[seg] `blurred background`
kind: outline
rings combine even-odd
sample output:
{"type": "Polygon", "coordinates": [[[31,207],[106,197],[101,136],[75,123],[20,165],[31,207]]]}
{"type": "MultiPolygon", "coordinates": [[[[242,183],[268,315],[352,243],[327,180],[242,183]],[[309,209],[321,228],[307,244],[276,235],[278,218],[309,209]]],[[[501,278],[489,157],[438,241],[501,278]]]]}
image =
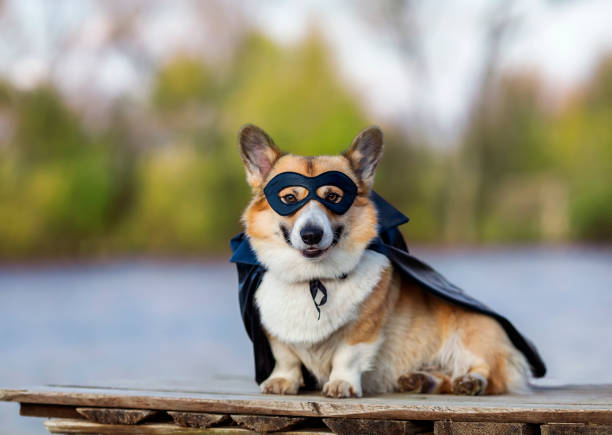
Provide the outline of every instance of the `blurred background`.
{"type": "MultiPolygon", "coordinates": [[[[230,237],[240,231],[239,216],[250,196],[234,141],[238,128],[249,121],[265,129],[283,150],[303,154],[334,154],[346,148],[359,131],[372,123],[383,127],[387,150],[377,174],[375,189],[412,219],[402,230],[413,250],[470,293],[508,316],[540,349],[549,366],[550,382],[611,382],[612,348],[604,344],[612,331],[612,154],[612,3],[605,0],[489,1],[484,0],[347,2],[189,1],[0,0],[0,388],[49,383],[83,383],[113,379],[193,379],[220,372],[252,377],[251,350],[238,313],[235,274],[228,260],[230,237]]],[[[17,406],[0,403],[0,433],[44,433],[41,421],[17,418],[17,406]]]]}

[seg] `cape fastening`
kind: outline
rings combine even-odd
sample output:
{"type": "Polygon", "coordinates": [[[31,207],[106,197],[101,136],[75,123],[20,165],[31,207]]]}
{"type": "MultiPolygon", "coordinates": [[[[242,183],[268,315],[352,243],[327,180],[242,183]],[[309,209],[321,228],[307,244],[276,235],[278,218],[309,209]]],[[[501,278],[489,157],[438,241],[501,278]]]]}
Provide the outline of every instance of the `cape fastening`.
{"type": "MultiPolygon", "coordinates": [[[[415,283],[428,292],[449,302],[467,309],[490,316],[499,322],[516,348],[524,354],[531,367],[534,377],[543,377],[546,372],[546,367],[534,345],[518,331],[508,319],[467,294],[429,266],[410,254],[398,227],[409,219],[373,191],[371,199],[377,207],[378,227],[378,235],[367,248],[387,256],[402,278],[415,283]]],[[[267,379],[274,367],[275,363],[268,340],[262,328],[259,312],[254,300],[255,293],[261,282],[266,270],[258,260],[245,234],[241,233],[231,240],[232,256],[230,261],[237,265],[240,309],[245,328],[253,344],[255,367],[255,380],[260,383],[267,379]]],[[[316,382],[307,370],[302,367],[307,388],[315,388],[316,382]]]]}
{"type": "Polygon", "coordinates": [[[293,172],[284,172],[277,175],[268,182],[264,189],[264,193],[268,202],[274,211],[282,216],[286,216],[294,213],[306,204],[310,199],[315,199],[335,214],[342,215],[350,208],[357,194],[358,189],[355,183],[346,175],[338,171],[328,171],[314,177],[309,177],[293,172]],[[287,187],[294,187],[299,186],[308,189],[308,195],[301,200],[290,204],[284,203],[279,196],[280,192],[287,187]],[[335,186],[342,190],[342,196],[339,202],[333,202],[321,197],[317,193],[317,189],[323,186],[335,186]]]}
{"type": "Polygon", "coordinates": [[[325,286],[321,282],[319,279],[310,280],[309,284],[311,296],[318,314],[318,320],[320,320],[321,313],[320,306],[324,305],[327,301],[327,290],[325,286]],[[321,294],[322,292],[322,297],[318,303],[316,298],[320,290],[321,294]]]}
{"type": "MultiPolygon", "coordinates": [[[[320,307],[327,302],[327,289],[319,279],[313,279],[309,281],[309,285],[311,296],[318,314],[318,320],[320,320],[321,314],[320,307]],[[318,302],[317,297],[320,291],[322,296],[318,302]]],[[[336,279],[343,280],[347,278],[348,274],[344,274],[336,279]]]]}

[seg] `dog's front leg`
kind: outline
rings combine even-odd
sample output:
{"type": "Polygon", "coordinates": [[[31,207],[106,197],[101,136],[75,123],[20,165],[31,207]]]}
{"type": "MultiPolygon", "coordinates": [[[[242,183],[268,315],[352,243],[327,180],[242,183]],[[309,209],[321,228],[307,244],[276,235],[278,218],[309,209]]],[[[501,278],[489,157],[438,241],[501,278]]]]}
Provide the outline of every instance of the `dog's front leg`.
{"type": "Polygon", "coordinates": [[[275,359],[275,367],[270,375],[260,386],[262,393],[281,394],[297,394],[300,386],[303,386],[303,380],[301,368],[301,362],[295,354],[289,347],[268,334],[268,337],[272,352],[275,359]]]}
{"type": "Polygon", "coordinates": [[[334,354],[332,361],[332,368],[329,380],[323,387],[323,394],[329,397],[335,397],[339,398],[348,397],[362,397],[361,374],[370,369],[379,346],[379,341],[370,343],[361,343],[351,344],[344,342],[338,347],[334,354]]]}

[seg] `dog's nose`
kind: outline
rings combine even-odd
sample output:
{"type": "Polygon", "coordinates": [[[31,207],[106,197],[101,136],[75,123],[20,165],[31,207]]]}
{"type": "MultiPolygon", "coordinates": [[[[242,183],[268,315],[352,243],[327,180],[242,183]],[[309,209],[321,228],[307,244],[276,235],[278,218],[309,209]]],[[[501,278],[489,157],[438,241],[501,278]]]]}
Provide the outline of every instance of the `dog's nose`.
{"type": "Polygon", "coordinates": [[[320,242],[323,236],[323,229],[317,226],[311,225],[306,225],[300,230],[300,235],[303,241],[308,245],[314,245],[320,242]]]}

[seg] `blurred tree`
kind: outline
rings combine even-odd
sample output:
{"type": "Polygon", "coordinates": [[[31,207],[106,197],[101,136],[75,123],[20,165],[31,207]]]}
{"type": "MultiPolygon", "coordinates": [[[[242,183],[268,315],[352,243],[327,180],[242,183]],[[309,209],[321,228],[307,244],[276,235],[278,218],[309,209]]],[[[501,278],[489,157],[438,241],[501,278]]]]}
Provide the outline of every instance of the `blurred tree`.
{"type": "MultiPolygon", "coordinates": [[[[92,125],[48,83],[26,92],[0,82],[0,257],[89,254],[106,251],[190,254],[227,252],[227,239],[240,229],[238,217],[249,199],[249,191],[234,140],[240,125],[251,121],[268,131],[283,150],[301,154],[338,154],[367,124],[362,103],[344,87],[321,36],[314,30],[307,39],[291,47],[279,47],[258,33],[247,34],[228,62],[211,64],[198,56],[180,53],[163,65],[154,78],[148,103],[120,101],[110,108],[105,122],[92,125]]],[[[612,113],[612,58],[604,61],[584,88],[557,111],[544,104],[542,85],[534,75],[499,77],[493,68],[486,69],[486,79],[458,150],[434,148],[406,126],[385,125],[386,153],[377,175],[375,188],[413,219],[404,229],[410,241],[495,242],[546,240],[612,240],[612,134],[609,125],[612,113]]]]}
{"type": "Polygon", "coordinates": [[[179,55],[170,61],[165,67],[161,69],[157,77],[152,96],[154,104],[166,113],[170,113],[175,110],[179,110],[194,104],[200,104],[215,94],[216,84],[209,69],[202,61],[186,55],[179,55]]]}
{"type": "MultiPolygon", "coordinates": [[[[473,189],[473,216],[472,221],[479,240],[501,240],[536,239],[540,237],[540,228],[538,218],[540,212],[538,202],[529,205],[529,195],[525,195],[526,203],[520,207],[505,207],[501,200],[510,195],[508,182],[518,178],[524,178],[547,171],[551,167],[546,138],[547,120],[546,110],[542,106],[539,93],[541,88],[536,78],[527,76],[505,77],[495,86],[490,86],[484,89],[476,109],[473,113],[465,136],[461,156],[464,165],[462,173],[472,177],[473,189]]],[[[520,189],[520,185],[515,183],[515,188],[520,189]]]]}
{"type": "Polygon", "coordinates": [[[375,190],[381,194],[391,203],[411,218],[410,223],[402,228],[403,233],[409,241],[425,241],[440,240],[442,236],[441,230],[444,219],[443,213],[444,209],[440,207],[443,192],[445,160],[446,156],[429,147],[425,140],[417,137],[412,139],[391,126],[385,126],[385,153],[376,174],[375,190]]]}
{"type": "Polygon", "coordinates": [[[170,249],[188,252],[226,250],[229,237],[240,229],[238,217],[248,201],[248,188],[235,144],[238,127],[250,121],[267,130],[283,150],[306,154],[336,154],[348,146],[352,137],[366,125],[359,106],[352,96],[342,88],[321,38],[315,34],[301,44],[290,49],[282,49],[258,33],[247,36],[234,58],[221,74],[211,74],[203,61],[192,57],[179,56],[170,61],[159,73],[154,84],[153,101],[162,122],[171,122],[174,130],[167,147],[149,149],[139,168],[137,200],[129,231],[139,247],[153,242],[152,249],[159,251],[170,249]]]}
{"type": "MultiPolygon", "coordinates": [[[[11,92],[8,104],[11,111],[14,125],[13,133],[2,150],[0,178],[1,189],[0,213],[5,223],[0,230],[0,244],[3,255],[42,254],[54,252],[79,253],[82,246],[103,235],[106,228],[108,209],[118,191],[113,179],[113,169],[109,151],[85,132],[77,117],[66,107],[57,93],[46,85],[29,92],[11,92]]],[[[92,246],[86,246],[84,250],[89,251],[92,246]]]]}
{"type": "Polygon", "coordinates": [[[359,103],[342,85],[321,37],[314,31],[301,45],[284,51],[259,34],[250,35],[238,50],[230,80],[231,86],[222,109],[222,121],[226,131],[227,140],[233,142],[238,128],[246,122],[254,123],[267,130],[283,150],[306,155],[337,153],[350,145],[350,140],[366,124],[359,103]]]}
{"type": "Polygon", "coordinates": [[[20,156],[25,160],[32,162],[37,162],[55,159],[65,159],[79,152],[87,141],[86,135],[76,116],[64,103],[56,91],[47,85],[45,85],[30,92],[21,93],[18,98],[13,101],[16,115],[15,143],[19,144],[20,156]]]}
{"type": "Polygon", "coordinates": [[[576,95],[565,106],[556,119],[550,134],[550,140],[555,146],[555,164],[571,182],[570,210],[571,228],[575,238],[599,242],[612,240],[612,130],[609,123],[612,118],[612,55],[603,59],[582,93],[576,95]]]}

